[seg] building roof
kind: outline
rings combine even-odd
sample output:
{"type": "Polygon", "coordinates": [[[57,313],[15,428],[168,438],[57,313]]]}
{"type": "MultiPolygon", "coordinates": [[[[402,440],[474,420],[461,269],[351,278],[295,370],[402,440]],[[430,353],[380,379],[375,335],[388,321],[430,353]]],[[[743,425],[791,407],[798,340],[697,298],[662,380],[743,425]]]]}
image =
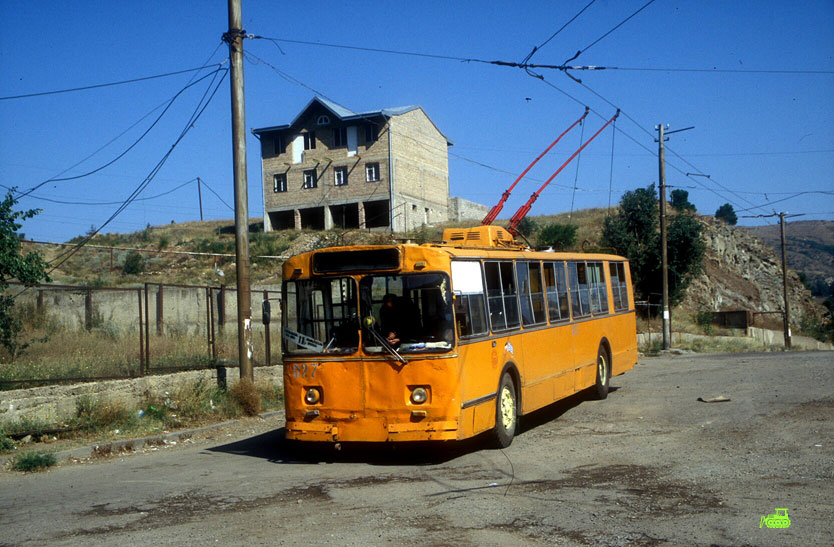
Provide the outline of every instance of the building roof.
{"type": "MultiPolygon", "coordinates": [[[[341,121],[348,121],[366,119],[382,116],[388,118],[404,114],[414,110],[423,109],[418,105],[412,105],[375,110],[358,113],[354,112],[339,104],[319,96],[315,96],[295,117],[290,123],[282,125],[259,128],[255,128],[251,130],[254,135],[258,136],[264,133],[288,129],[295,125],[299,120],[314,103],[318,103],[341,121]]],[[[453,145],[437,127],[431,119],[426,115],[429,120],[443,137],[447,140],[447,145],[453,145]]]]}

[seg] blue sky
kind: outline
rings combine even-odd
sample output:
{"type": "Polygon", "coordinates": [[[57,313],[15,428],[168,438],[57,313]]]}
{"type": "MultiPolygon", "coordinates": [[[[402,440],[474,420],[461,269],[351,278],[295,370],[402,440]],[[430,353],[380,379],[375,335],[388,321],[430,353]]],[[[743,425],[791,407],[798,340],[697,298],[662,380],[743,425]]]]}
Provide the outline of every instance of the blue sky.
{"type": "MultiPolygon", "coordinates": [[[[770,205],[790,192],[834,190],[834,74],[710,73],[611,70],[575,73],[587,88],[556,71],[541,71],[548,82],[574,97],[577,102],[521,70],[476,63],[367,52],[247,39],[245,49],[290,76],[293,83],[264,64],[245,63],[247,129],[289,122],[317,91],[355,111],[419,103],[455,146],[450,149],[451,194],[492,205],[520,171],[589,106],[607,119],[616,110],[593,92],[622,108],[637,124],[621,115],[613,143],[610,127],[584,151],[579,162],[564,170],[536,203],[531,215],[569,211],[576,180],[575,208],[601,206],[617,202],[621,192],[658,181],[654,125],[667,122],[672,130],[694,125],[695,129],[670,136],[667,171],[668,185],[685,188],[700,212],[710,214],[728,200],[738,209],[767,204],[739,215],[783,211],[806,214],[807,219],[834,219],[834,195],[808,194],[770,205]],[[679,171],[708,173],[711,177],[686,177],[679,171]]],[[[227,29],[226,2],[3,2],[5,28],[0,41],[0,97],[90,85],[166,73],[223,61],[228,53],[219,36],[227,29]]],[[[740,2],[657,0],[570,64],[641,68],[834,71],[834,1],[740,2]]],[[[589,0],[554,2],[376,2],[286,3],[243,1],[244,27],[248,33],[269,37],[491,60],[520,61],[586,5],[589,0]]],[[[160,110],[154,110],[194,79],[195,72],[143,82],[70,93],[0,101],[0,184],[29,188],[71,167],[153,111],[131,130],[63,176],[81,174],[112,160],[140,136],[160,110]]],[[[170,148],[205,91],[208,78],[186,90],[147,136],[118,162],[88,178],[46,184],[32,195],[66,201],[123,201],[170,148]]],[[[199,176],[228,203],[233,202],[229,86],[225,79],[211,103],[140,197],[150,197],[173,189],[199,176]]],[[[641,7],[646,1],[598,0],[535,55],[531,62],[559,65],[641,7]]],[[[61,205],[29,197],[21,199],[21,207],[43,207],[43,213],[23,226],[28,238],[63,241],[99,225],[115,211],[117,205],[61,205]]],[[[191,183],[163,197],[133,203],[103,231],[134,231],[150,224],[199,219],[196,184],[191,183]]],[[[515,191],[502,216],[509,217],[579,145],[580,132],[574,131],[537,165],[515,191]]],[[[250,215],[262,215],[258,141],[247,135],[250,215]]],[[[209,191],[202,192],[206,218],[232,218],[232,212],[209,191]]],[[[605,121],[591,113],[585,131],[586,138],[605,121]]],[[[740,219],[744,225],[774,220],[740,219]]]]}

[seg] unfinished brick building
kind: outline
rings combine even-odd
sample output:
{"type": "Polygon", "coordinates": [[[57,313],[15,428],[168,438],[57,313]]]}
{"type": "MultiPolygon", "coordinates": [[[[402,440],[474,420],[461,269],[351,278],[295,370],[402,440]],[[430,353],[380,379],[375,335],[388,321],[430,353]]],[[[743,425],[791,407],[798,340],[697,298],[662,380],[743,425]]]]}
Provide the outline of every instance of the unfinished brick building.
{"type": "Polygon", "coordinates": [[[402,231],[449,219],[449,184],[447,147],[453,145],[438,129],[418,105],[356,113],[323,98],[315,97],[289,124],[256,129],[252,131],[260,141],[264,204],[264,226],[266,231],[285,229],[375,228],[402,231]]]}

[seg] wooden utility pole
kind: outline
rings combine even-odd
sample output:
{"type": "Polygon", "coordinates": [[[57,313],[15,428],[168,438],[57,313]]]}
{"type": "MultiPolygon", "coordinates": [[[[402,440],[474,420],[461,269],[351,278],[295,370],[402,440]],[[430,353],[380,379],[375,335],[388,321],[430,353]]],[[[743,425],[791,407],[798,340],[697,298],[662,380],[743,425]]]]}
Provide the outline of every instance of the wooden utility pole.
{"type": "Polygon", "coordinates": [[[656,128],[659,134],[657,141],[659,145],[658,157],[659,163],[659,191],[661,250],[662,272],[662,317],[663,349],[669,349],[671,345],[671,321],[669,297],[668,276],[667,231],[666,198],[665,167],[665,148],[664,143],[670,134],[693,129],[694,126],[667,132],[668,125],[658,124],[656,128]]]}
{"type": "Polygon", "coordinates": [[[200,212],[200,218],[201,222],[204,220],[203,213],[202,201],[201,196],[201,181],[200,177],[197,177],[198,197],[200,212]]]}
{"type": "Polygon", "coordinates": [[[660,222],[662,277],[662,349],[669,349],[671,345],[671,331],[668,292],[668,268],[666,222],[666,197],[665,174],[665,149],[664,124],[659,124],[656,128],[658,132],[658,137],[659,149],[658,153],[659,165],[659,192],[660,222]]]}
{"type": "Polygon", "coordinates": [[[791,332],[790,323],[789,291],[788,286],[786,255],[786,237],[785,233],[786,229],[786,218],[804,216],[804,214],[799,214],[789,215],[785,212],[775,213],[767,215],[756,215],[746,216],[743,218],[769,218],[777,216],[780,218],[781,260],[782,258],[783,292],[784,305],[783,316],[783,325],[785,348],[790,350],[792,344],[791,340],[792,336],[791,332]]]}
{"type": "Polygon", "coordinates": [[[248,227],[248,204],[245,121],[243,55],[243,40],[246,33],[242,28],[241,0],[228,0],[228,9],[229,29],[223,38],[229,45],[233,151],[234,175],[235,229],[236,255],[238,339],[240,379],[255,382],[251,360],[253,352],[252,335],[248,227]]]}
{"type": "Polygon", "coordinates": [[[787,276],[786,253],[785,219],[786,213],[779,212],[781,233],[781,252],[782,262],[783,284],[784,310],[783,317],[784,325],[783,327],[784,331],[785,349],[791,349],[791,339],[790,318],[789,297],[787,276]]]}

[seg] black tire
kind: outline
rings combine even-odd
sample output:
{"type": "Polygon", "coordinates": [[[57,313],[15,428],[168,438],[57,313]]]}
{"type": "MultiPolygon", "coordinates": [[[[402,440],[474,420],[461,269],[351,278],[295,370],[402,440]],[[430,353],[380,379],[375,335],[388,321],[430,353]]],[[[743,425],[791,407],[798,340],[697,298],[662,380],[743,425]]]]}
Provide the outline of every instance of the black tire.
{"type": "Polygon", "coordinates": [[[602,400],[606,399],[608,395],[611,373],[611,361],[609,353],[604,345],[600,345],[598,352],[596,372],[595,394],[597,399],[602,400]]]}
{"type": "Polygon", "coordinates": [[[496,415],[495,426],[493,430],[493,436],[494,444],[500,448],[506,448],[511,444],[517,428],[518,422],[518,404],[516,388],[513,378],[509,372],[505,372],[502,377],[497,394],[496,401],[496,415]]]}

